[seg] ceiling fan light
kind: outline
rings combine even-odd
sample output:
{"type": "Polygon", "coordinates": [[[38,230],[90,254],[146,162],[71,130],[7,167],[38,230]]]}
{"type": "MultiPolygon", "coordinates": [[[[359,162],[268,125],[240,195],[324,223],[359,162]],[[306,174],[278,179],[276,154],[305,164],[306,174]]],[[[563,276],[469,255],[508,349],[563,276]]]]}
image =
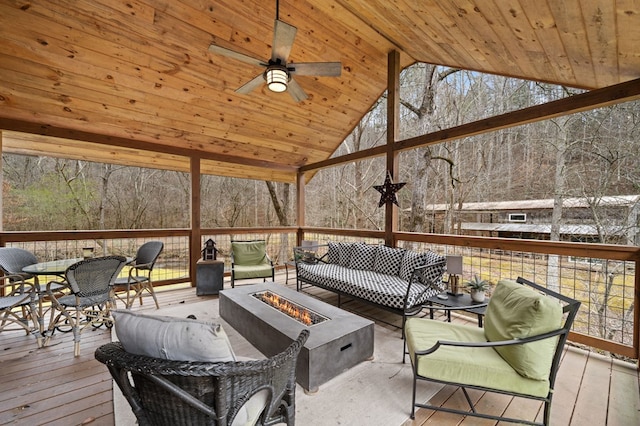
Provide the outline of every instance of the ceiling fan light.
{"type": "Polygon", "coordinates": [[[284,69],[276,68],[271,68],[266,71],[266,81],[269,89],[274,92],[283,92],[287,90],[287,87],[289,78],[288,74],[284,69]]]}

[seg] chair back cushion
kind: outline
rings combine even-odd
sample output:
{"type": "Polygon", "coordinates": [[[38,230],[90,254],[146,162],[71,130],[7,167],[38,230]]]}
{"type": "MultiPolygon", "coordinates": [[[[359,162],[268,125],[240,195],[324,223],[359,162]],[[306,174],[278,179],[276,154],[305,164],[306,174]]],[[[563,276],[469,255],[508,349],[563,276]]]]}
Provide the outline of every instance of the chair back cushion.
{"type": "MultiPolygon", "coordinates": [[[[485,322],[485,336],[488,341],[497,341],[524,338],[556,330],[562,327],[562,307],[556,299],[550,298],[514,281],[503,280],[498,282],[492,295],[486,311],[485,322]]],[[[548,380],[554,355],[559,339],[555,337],[521,345],[503,346],[494,348],[521,376],[536,380],[548,380]]]]}
{"type": "Polygon", "coordinates": [[[235,241],[230,243],[233,254],[234,263],[238,265],[258,265],[266,262],[266,241],[235,241]]]}
{"type": "Polygon", "coordinates": [[[220,324],[189,319],[163,316],[145,315],[127,310],[112,310],[115,321],[116,335],[126,351],[133,354],[175,361],[191,361],[214,362],[235,361],[236,359],[227,336],[220,324]]]}

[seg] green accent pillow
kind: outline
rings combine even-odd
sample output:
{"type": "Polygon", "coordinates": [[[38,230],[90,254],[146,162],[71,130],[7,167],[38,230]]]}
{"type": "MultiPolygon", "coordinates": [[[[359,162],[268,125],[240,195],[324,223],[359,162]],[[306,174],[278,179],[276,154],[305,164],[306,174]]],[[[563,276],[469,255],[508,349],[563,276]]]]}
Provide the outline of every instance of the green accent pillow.
{"type": "MultiPolygon", "coordinates": [[[[562,307],[558,301],[537,292],[533,289],[513,281],[500,280],[495,288],[487,307],[485,321],[485,336],[488,341],[495,341],[508,340],[529,337],[559,329],[562,325],[562,307]]],[[[522,345],[495,347],[494,349],[522,376],[536,380],[547,380],[550,372],[558,337],[554,337],[522,345]]]]}

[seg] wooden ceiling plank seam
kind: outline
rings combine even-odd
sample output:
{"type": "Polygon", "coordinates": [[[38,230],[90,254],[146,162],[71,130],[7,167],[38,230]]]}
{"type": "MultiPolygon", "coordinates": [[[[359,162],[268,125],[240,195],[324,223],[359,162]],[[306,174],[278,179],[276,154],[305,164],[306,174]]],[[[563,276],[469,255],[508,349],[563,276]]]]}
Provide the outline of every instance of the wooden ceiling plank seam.
{"type": "MultiPolygon", "coordinates": [[[[16,132],[5,131],[2,135],[3,153],[87,161],[120,165],[129,167],[133,166],[189,173],[189,158],[148,151],[130,150],[121,147],[117,150],[110,146],[66,139],[59,142],[52,143],[56,138],[49,138],[38,135],[26,135],[16,132]],[[34,140],[37,136],[38,140],[34,140]]],[[[203,163],[212,163],[211,167],[202,165],[202,174],[217,175],[229,176],[234,175],[239,178],[244,178],[288,182],[293,182],[294,172],[285,173],[268,169],[222,163],[217,161],[204,160],[203,163]]]]}
{"type": "Polygon", "coordinates": [[[589,52],[582,8],[579,0],[564,0],[560,2],[551,1],[548,3],[553,14],[557,29],[564,47],[572,64],[572,68],[576,79],[587,83],[587,87],[593,88],[598,87],[594,72],[593,64],[589,52]]]}
{"type": "Polygon", "coordinates": [[[101,60],[100,62],[102,62],[101,60]]]}
{"type": "MultiPolygon", "coordinates": [[[[7,119],[0,117],[0,128],[5,129],[9,129],[20,132],[36,134],[92,142],[109,146],[124,147],[143,150],[159,151],[179,155],[184,155],[185,151],[179,148],[168,146],[159,146],[135,139],[128,139],[117,137],[113,137],[103,134],[99,134],[73,129],[69,129],[48,124],[41,124],[28,121],[22,121],[14,119],[7,119]]],[[[228,155],[202,153],[201,159],[219,161],[225,163],[240,164],[247,167],[252,167],[258,169],[267,169],[271,171],[296,174],[297,168],[284,166],[278,163],[272,163],[259,159],[241,159],[228,155]]]]}
{"type": "MultiPolygon", "coordinates": [[[[175,123],[180,117],[163,118],[159,114],[149,113],[146,114],[138,113],[138,116],[131,116],[132,110],[117,107],[115,101],[111,101],[109,109],[112,117],[137,123],[138,122],[152,123],[157,133],[161,133],[161,128],[167,128],[171,132],[178,134],[183,131],[193,127],[185,118],[184,125],[176,129],[175,123]]],[[[87,117],[94,115],[97,119],[103,116],[100,112],[96,117],[95,111],[99,111],[105,100],[103,95],[97,99],[90,99],[92,92],[87,90],[87,97],[82,99],[77,98],[60,101],[60,93],[53,92],[51,95],[55,105],[56,100],[62,104],[58,107],[67,109],[71,113],[73,109],[82,116],[84,120],[91,121],[87,117]],[[93,102],[85,107],[81,106],[86,102],[93,102]]],[[[264,129],[261,133],[256,133],[253,137],[255,141],[261,140],[265,148],[276,149],[281,150],[284,156],[287,153],[295,153],[299,146],[294,142],[289,143],[290,148],[284,149],[282,139],[269,133],[268,129],[264,129]],[[269,136],[275,141],[273,145],[267,143],[269,136]]],[[[185,134],[184,138],[191,140],[195,138],[206,137],[216,138],[216,134],[210,134],[199,126],[197,126],[191,130],[190,134],[185,134]]],[[[20,85],[15,80],[12,85],[14,89],[20,85]]],[[[254,148],[248,146],[248,152],[251,152],[254,148]]],[[[224,141],[224,144],[232,145],[230,142],[224,141]]],[[[30,81],[32,83],[37,80],[32,78],[30,81]]],[[[120,122],[118,126],[125,127],[120,122]]],[[[233,145],[238,151],[238,146],[233,145]]],[[[10,76],[6,72],[5,77],[10,76]]],[[[39,88],[35,90],[47,90],[39,88]]],[[[106,122],[103,118],[102,122],[106,122]]],[[[140,132],[144,131],[140,128],[140,132]]]]}
{"type": "MultiPolygon", "coordinates": [[[[156,27],[160,27],[162,29],[162,33],[166,35],[162,37],[162,38],[158,40],[158,43],[163,43],[166,39],[174,36],[174,32],[175,28],[168,27],[162,28],[161,25],[161,21],[163,17],[168,16],[169,9],[166,10],[167,14],[158,14],[158,16],[155,23],[156,27]]],[[[327,58],[310,58],[314,61],[323,61],[327,60],[327,58]]],[[[384,74],[380,76],[380,81],[383,82],[385,77],[384,74]]],[[[203,52],[205,52],[207,46],[203,45],[203,52]]],[[[187,34],[187,30],[181,32],[181,34],[187,34]]],[[[308,58],[304,58],[304,62],[310,61],[308,58]]],[[[238,88],[240,84],[241,86],[242,81],[238,82],[238,88]]],[[[259,72],[259,69],[255,70],[259,72]]],[[[192,56],[194,53],[192,51],[192,56]]],[[[243,67],[246,68],[246,66],[243,67]]]]}
{"type": "Polygon", "coordinates": [[[584,2],[582,9],[586,26],[586,34],[593,65],[596,82],[597,87],[610,84],[619,83],[620,81],[611,81],[610,74],[619,75],[618,63],[617,62],[618,53],[616,27],[615,5],[611,2],[599,2],[595,4],[591,2],[584,2]],[[611,73],[610,64],[615,66],[615,72],[611,73]]]}
{"type": "MultiPolygon", "coordinates": [[[[201,114],[202,117],[201,121],[212,120],[210,119],[217,120],[217,117],[208,117],[203,114],[208,114],[209,110],[204,108],[198,112],[193,114],[194,118],[201,114]]],[[[122,103],[126,108],[130,105],[135,105],[139,102],[132,102],[131,97],[141,99],[143,94],[138,95],[140,96],[131,96],[127,99],[122,98],[122,103]]],[[[108,98],[110,95],[106,92],[100,94],[101,99],[94,99],[94,101],[99,102],[107,102],[104,98],[108,98]]],[[[301,131],[309,126],[313,127],[313,123],[310,122],[305,124],[305,127],[301,127],[300,130],[301,131]]],[[[226,125],[219,130],[223,131],[228,131],[230,126],[226,125]]],[[[100,87],[93,87],[89,89],[96,92],[100,91],[100,87]]],[[[21,75],[18,75],[18,78],[22,78],[24,70],[20,70],[21,75]]],[[[261,135],[261,137],[268,137],[271,132],[261,135]]],[[[11,58],[5,58],[5,63],[11,62],[11,58]]],[[[190,118],[191,113],[184,117],[185,119],[190,118]]],[[[272,127],[271,123],[267,124],[270,130],[272,127]]],[[[158,114],[162,111],[158,110],[153,113],[158,114]]],[[[46,84],[47,83],[51,82],[45,78],[44,76],[46,84]]],[[[281,140],[284,139],[284,136],[280,136],[281,140]]],[[[298,141],[295,143],[299,143],[303,141],[298,141]]],[[[133,90],[129,87],[129,91],[133,90]]],[[[175,115],[172,119],[176,119],[175,115]]],[[[318,129],[322,128],[318,125],[318,129]]],[[[86,80],[89,82],[92,80],[86,80]]],[[[130,95],[132,93],[126,93],[130,95]]],[[[155,95],[149,95],[154,97],[155,95]]],[[[194,108],[191,105],[190,108],[194,108]]],[[[64,94],[63,91],[61,96],[64,94]]],[[[130,109],[134,110],[133,107],[130,109]]],[[[92,92],[87,92],[90,94],[92,92]]],[[[168,102],[170,100],[165,100],[168,102]]],[[[5,77],[8,75],[7,73],[5,77]]]]}
{"type": "MultiPolygon", "coordinates": [[[[489,65],[490,63],[486,55],[482,52],[474,45],[469,42],[471,37],[464,31],[460,27],[447,13],[447,10],[451,10],[447,1],[443,6],[442,2],[435,0],[427,0],[424,4],[425,10],[430,10],[429,21],[431,25],[440,27],[443,33],[449,33],[457,42],[458,50],[463,52],[458,57],[462,58],[461,68],[465,68],[486,71],[491,69],[489,65]]],[[[418,55],[420,60],[422,55],[418,55]]]]}
{"type": "Polygon", "coordinates": [[[477,61],[467,52],[467,48],[454,37],[449,35],[448,31],[438,19],[433,17],[433,12],[431,9],[427,10],[426,4],[420,4],[420,9],[413,11],[414,20],[423,24],[419,26],[423,36],[428,38],[434,41],[433,45],[429,44],[429,49],[420,49],[427,54],[418,52],[418,46],[422,46],[422,37],[416,36],[411,44],[407,53],[415,57],[417,61],[454,68],[462,68],[461,64],[465,64],[466,69],[479,71],[486,68],[482,63],[477,61]],[[447,51],[451,59],[432,57],[429,55],[436,49],[447,51]]]}
{"type": "MultiPolygon", "coordinates": [[[[531,28],[532,33],[523,33],[523,37],[531,40],[530,45],[536,46],[540,46],[541,50],[539,51],[542,56],[541,60],[549,64],[551,69],[544,75],[552,75],[555,81],[564,82],[565,85],[572,86],[575,80],[575,76],[573,72],[573,67],[559,35],[553,14],[548,6],[547,2],[532,2],[528,0],[519,0],[516,6],[512,6],[515,14],[519,17],[524,16],[528,23],[518,27],[526,30],[531,28]],[[551,60],[548,58],[553,58],[555,66],[551,66],[551,60]]],[[[538,52],[537,48],[534,52],[538,52]]]]}
{"type": "Polygon", "coordinates": [[[530,61],[529,59],[534,52],[540,53],[542,49],[539,43],[531,43],[532,38],[528,38],[523,34],[532,35],[528,20],[522,11],[515,9],[520,5],[516,2],[510,4],[509,11],[504,7],[499,7],[495,1],[482,1],[474,0],[470,5],[481,14],[482,18],[493,31],[496,40],[500,40],[505,50],[509,54],[508,60],[513,60],[520,70],[522,76],[537,75],[552,75],[556,78],[554,69],[549,64],[542,55],[539,55],[541,60],[530,61]],[[518,30],[513,29],[518,21],[518,30]]]}
{"type": "Polygon", "coordinates": [[[625,81],[638,74],[638,70],[640,70],[640,53],[638,50],[638,46],[640,38],[640,26],[638,22],[640,15],[640,3],[636,0],[616,0],[616,14],[618,55],[617,62],[620,73],[620,80],[625,81]]]}
{"type": "MultiPolygon", "coordinates": [[[[456,49],[449,48],[453,44],[459,45],[459,43],[445,32],[439,30],[439,24],[430,18],[430,16],[422,10],[421,4],[417,3],[419,9],[403,15],[409,23],[408,26],[413,29],[414,35],[408,49],[408,54],[417,54],[412,48],[413,45],[421,45],[427,41],[429,55],[436,55],[428,58],[421,55],[420,61],[427,59],[432,63],[446,64],[451,63],[455,63],[461,60],[456,49]]],[[[408,1],[398,0],[398,3],[403,4],[402,9],[410,10],[408,1]]],[[[407,35],[407,31],[403,31],[403,35],[407,35]]]]}
{"type": "Polygon", "coordinates": [[[93,148],[87,148],[87,143],[84,143],[85,146],[77,146],[70,147],[66,145],[62,145],[39,142],[23,142],[19,145],[13,145],[8,143],[6,147],[3,146],[3,153],[67,159],[128,166],[133,166],[173,171],[184,172],[189,172],[188,160],[181,162],[168,162],[163,159],[144,157],[140,156],[122,155],[120,150],[108,149],[97,150],[93,148]]]}
{"type": "MultiPolygon", "coordinates": [[[[458,2],[439,2],[439,6],[443,9],[444,16],[458,15],[460,20],[468,25],[461,25],[460,21],[455,23],[456,29],[461,35],[464,38],[472,43],[474,47],[469,53],[477,52],[482,56],[485,72],[494,69],[499,69],[511,75],[522,75],[522,71],[518,72],[519,68],[514,68],[514,62],[504,58],[506,52],[499,48],[498,41],[494,43],[488,43],[486,39],[495,40],[495,38],[489,38],[482,32],[483,24],[475,25],[470,17],[475,15],[473,13],[473,7],[470,11],[458,5],[458,2]]],[[[473,55],[476,59],[478,55],[473,55]]]]}
{"type": "MultiPolygon", "coordinates": [[[[205,145],[213,143],[218,147],[227,147],[216,151],[204,151],[212,154],[231,155],[235,157],[254,158],[259,158],[273,162],[278,162],[283,160],[285,153],[248,144],[238,141],[233,141],[196,135],[192,135],[191,139],[186,140],[179,130],[170,129],[165,140],[158,140],[157,134],[147,134],[143,128],[135,130],[128,130],[124,137],[136,140],[153,141],[155,136],[155,142],[149,142],[158,145],[171,145],[171,141],[179,140],[183,141],[182,149],[186,150],[183,154],[190,150],[202,152],[205,145]]],[[[69,124],[69,118],[59,118],[55,115],[45,116],[45,104],[39,96],[25,99],[25,106],[37,100],[41,103],[41,112],[39,118],[46,124],[65,127],[69,124]]],[[[95,127],[86,124],[94,113],[90,110],[83,110],[79,108],[75,108],[66,112],[71,115],[79,117],[78,123],[83,126],[83,130],[95,132],[95,127]]],[[[109,136],[122,137],[123,133],[120,129],[129,129],[123,122],[129,122],[123,119],[120,123],[113,123],[102,121],[101,127],[109,136]]],[[[12,108],[3,108],[3,114],[6,118],[12,108]]],[[[53,102],[51,109],[55,112],[61,108],[53,102]]],[[[20,99],[12,96],[12,104],[18,103],[20,99]]],[[[23,118],[34,118],[27,116],[23,118]]]]}

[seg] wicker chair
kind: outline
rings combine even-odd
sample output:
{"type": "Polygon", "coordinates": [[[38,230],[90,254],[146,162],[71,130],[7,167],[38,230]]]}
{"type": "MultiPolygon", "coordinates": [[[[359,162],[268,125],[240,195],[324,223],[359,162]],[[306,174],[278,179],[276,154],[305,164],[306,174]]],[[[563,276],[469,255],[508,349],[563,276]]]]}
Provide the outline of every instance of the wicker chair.
{"type": "Polygon", "coordinates": [[[102,325],[111,326],[110,310],[113,303],[111,285],[122,269],[126,261],[124,256],[107,256],[86,259],[78,262],[67,268],[65,273],[66,283],[52,281],[47,284],[47,293],[52,302],[52,307],[57,313],[56,317],[51,322],[43,345],[47,345],[55,329],[61,325],[71,326],[74,336],[74,356],[80,356],[80,344],[81,332],[89,326],[98,327],[102,325]],[[61,296],[57,296],[53,287],[64,283],[69,288],[70,294],[61,296]]]}
{"type": "Polygon", "coordinates": [[[124,302],[127,309],[130,309],[136,298],[140,298],[140,304],[142,304],[142,293],[146,291],[151,295],[157,308],[159,309],[159,305],[152,285],[151,274],[154,266],[163,249],[164,245],[161,241],[150,241],[141,245],[138,249],[135,258],[127,265],[131,267],[127,277],[121,277],[116,279],[112,287],[116,298],[124,302]],[[130,294],[133,290],[133,296],[130,294]]]}
{"type": "Polygon", "coordinates": [[[0,332],[4,331],[9,325],[16,325],[25,330],[27,334],[33,333],[37,340],[39,348],[42,344],[42,338],[38,321],[37,294],[34,284],[25,282],[21,275],[6,275],[0,278],[0,332]],[[33,329],[29,325],[29,319],[33,320],[33,329]]]}
{"type": "Polygon", "coordinates": [[[278,423],[295,424],[295,374],[298,355],[309,335],[309,330],[303,330],[295,341],[284,351],[270,358],[258,360],[229,362],[199,362],[173,361],[132,354],[125,351],[119,342],[106,344],[96,349],[95,358],[106,365],[130,405],[140,425],[234,425],[236,416],[250,398],[260,392],[268,391],[267,408],[259,417],[258,423],[270,425],[278,423]]]}
{"type": "MultiPolygon", "coordinates": [[[[48,298],[45,293],[46,285],[39,283],[38,276],[23,271],[24,267],[38,263],[37,257],[31,252],[24,249],[13,247],[0,247],[0,269],[5,276],[9,276],[8,278],[10,282],[17,282],[21,280],[27,281],[33,279],[33,284],[32,286],[35,291],[38,310],[37,315],[39,322],[40,333],[44,333],[44,318],[45,314],[42,302],[48,300],[48,298]]],[[[67,287],[63,285],[52,285],[51,289],[59,295],[67,287]]]]}

